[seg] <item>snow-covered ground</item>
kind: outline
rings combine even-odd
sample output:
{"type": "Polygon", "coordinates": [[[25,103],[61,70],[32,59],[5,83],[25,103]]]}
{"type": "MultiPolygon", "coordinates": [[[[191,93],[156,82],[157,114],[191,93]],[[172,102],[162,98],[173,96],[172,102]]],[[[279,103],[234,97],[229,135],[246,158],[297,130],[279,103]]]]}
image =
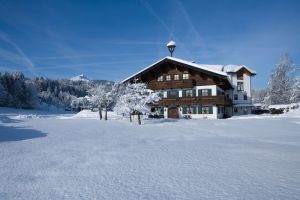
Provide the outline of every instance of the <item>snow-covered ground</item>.
{"type": "Polygon", "coordinates": [[[254,116],[239,117],[223,120],[171,120],[167,119],[153,120],[144,120],[142,127],[135,123],[129,123],[127,119],[108,113],[111,120],[105,121],[98,120],[97,112],[93,113],[86,111],[73,115],[62,113],[58,116],[52,114],[48,115],[43,112],[34,112],[0,108],[0,199],[127,199],[268,199],[299,199],[300,195],[300,111],[296,110],[276,117],[262,116],[258,119],[254,116]],[[31,115],[36,117],[25,117],[31,115]]]}

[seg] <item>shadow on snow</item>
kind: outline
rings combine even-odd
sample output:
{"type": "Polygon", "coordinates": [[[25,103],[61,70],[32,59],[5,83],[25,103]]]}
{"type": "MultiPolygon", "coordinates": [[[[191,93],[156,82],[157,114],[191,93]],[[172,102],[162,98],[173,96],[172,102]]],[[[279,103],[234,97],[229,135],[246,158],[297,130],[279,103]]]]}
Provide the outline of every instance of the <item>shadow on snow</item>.
{"type": "MultiPolygon", "coordinates": [[[[0,125],[0,142],[17,141],[26,140],[36,138],[43,137],[47,136],[47,134],[37,130],[31,129],[24,127],[20,127],[6,126],[0,125]]],[[[8,117],[4,116],[0,116],[0,122],[4,124],[9,123],[16,123],[23,122],[20,120],[12,119],[8,117]]]]}

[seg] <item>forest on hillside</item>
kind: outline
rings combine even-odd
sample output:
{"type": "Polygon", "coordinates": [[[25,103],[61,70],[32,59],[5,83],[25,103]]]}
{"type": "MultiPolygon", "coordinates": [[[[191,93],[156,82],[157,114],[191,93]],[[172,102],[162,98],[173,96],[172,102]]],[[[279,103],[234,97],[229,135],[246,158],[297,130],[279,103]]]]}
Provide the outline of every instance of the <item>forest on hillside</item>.
{"type": "Polygon", "coordinates": [[[5,72],[0,74],[0,106],[4,107],[8,107],[23,108],[28,109],[35,108],[43,106],[48,106],[52,105],[58,108],[66,108],[70,106],[73,100],[79,97],[83,97],[87,95],[88,90],[96,85],[105,84],[111,85],[114,82],[110,81],[99,80],[97,81],[74,81],[65,79],[59,80],[55,80],[43,77],[28,78],[24,76],[24,74],[20,72],[15,72],[11,73],[5,72]]]}

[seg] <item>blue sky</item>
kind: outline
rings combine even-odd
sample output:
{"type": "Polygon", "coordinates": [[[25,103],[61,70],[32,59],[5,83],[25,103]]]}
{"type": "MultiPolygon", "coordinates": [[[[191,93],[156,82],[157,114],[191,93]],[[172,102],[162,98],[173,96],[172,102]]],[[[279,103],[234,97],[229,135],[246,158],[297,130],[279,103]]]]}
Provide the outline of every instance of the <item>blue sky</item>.
{"type": "Polygon", "coordinates": [[[171,39],[177,43],[177,47],[174,53],[175,57],[207,64],[244,64],[257,71],[258,75],[253,79],[253,88],[260,88],[265,87],[272,69],[283,53],[288,53],[296,65],[300,67],[300,1],[284,0],[280,1],[272,0],[246,1],[226,0],[160,0],[86,1],[30,1],[0,0],[0,71],[22,71],[28,76],[46,76],[52,78],[69,78],[79,74],[83,74],[92,79],[98,79],[121,80],[141,69],[168,55],[166,44],[171,39]]]}

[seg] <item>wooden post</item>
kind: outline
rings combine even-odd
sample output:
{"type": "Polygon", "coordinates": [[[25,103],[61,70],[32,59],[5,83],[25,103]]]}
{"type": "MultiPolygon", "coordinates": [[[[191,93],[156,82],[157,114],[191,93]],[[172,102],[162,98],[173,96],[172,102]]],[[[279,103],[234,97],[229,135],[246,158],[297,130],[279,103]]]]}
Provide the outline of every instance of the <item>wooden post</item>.
{"type": "Polygon", "coordinates": [[[140,112],[138,112],[138,124],[141,125],[141,123],[140,112]]]}
{"type": "Polygon", "coordinates": [[[101,107],[97,108],[99,109],[99,115],[101,121],[102,119],[102,108],[101,107]]]}
{"type": "Polygon", "coordinates": [[[107,120],[107,108],[105,108],[105,120],[107,120]]]}
{"type": "Polygon", "coordinates": [[[132,115],[133,114],[129,113],[130,117],[130,122],[132,122],[132,115]]]}

